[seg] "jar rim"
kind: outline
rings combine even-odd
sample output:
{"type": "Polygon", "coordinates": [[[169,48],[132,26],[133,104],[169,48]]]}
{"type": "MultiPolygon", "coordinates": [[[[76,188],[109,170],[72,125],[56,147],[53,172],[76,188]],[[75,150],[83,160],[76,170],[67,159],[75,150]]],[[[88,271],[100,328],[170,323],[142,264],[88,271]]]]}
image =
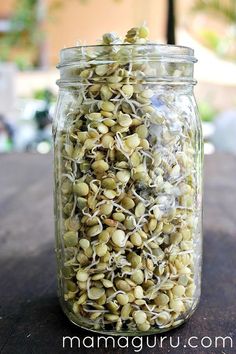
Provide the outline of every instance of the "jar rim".
{"type": "MultiPolygon", "coordinates": [[[[142,54],[142,50],[153,50],[150,52],[146,51],[147,58],[153,56],[158,60],[164,59],[169,60],[167,59],[179,61],[193,63],[198,62],[194,55],[194,49],[187,46],[167,44],[161,44],[153,42],[148,43],[133,43],[135,44],[127,43],[122,43],[118,44],[114,43],[109,45],[105,44],[87,45],[80,45],[69,47],[64,48],[60,50],[60,62],[57,66],[58,69],[65,65],[71,64],[76,61],[81,59],[85,59],[87,53],[89,58],[89,54],[97,50],[103,50],[110,48],[115,48],[117,52],[120,48],[126,48],[130,50],[135,50],[139,49],[140,53],[133,53],[135,58],[142,54]]],[[[88,59],[91,60],[92,58],[88,59]]]]}
{"type": "Polygon", "coordinates": [[[194,50],[190,47],[182,45],[167,44],[161,43],[150,42],[148,43],[123,43],[103,44],[99,44],[83,45],[79,45],[62,48],[61,51],[64,51],[70,49],[84,48],[109,47],[114,47],[112,46],[121,47],[141,47],[152,46],[159,47],[176,48],[183,49],[189,51],[189,54],[193,54],[194,50]]]}

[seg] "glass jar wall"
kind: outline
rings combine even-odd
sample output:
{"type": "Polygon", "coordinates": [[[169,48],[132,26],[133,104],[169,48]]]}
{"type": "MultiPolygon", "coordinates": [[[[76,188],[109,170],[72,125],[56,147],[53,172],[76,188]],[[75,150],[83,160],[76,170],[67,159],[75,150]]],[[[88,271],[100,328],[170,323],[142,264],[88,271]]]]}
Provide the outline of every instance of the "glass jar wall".
{"type": "Polygon", "coordinates": [[[55,220],[56,230],[59,292],[62,308],[72,322],[84,328],[110,334],[138,335],[162,332],[180,325],[193,313],[200,297],[202,212],[202,144],[201,127],[193,94],[193,64],[195,60],[192,49],[185,47],[150,44],[115,44],[68,48],[61,51],[61,61],[59,66],[61,77],[58,82],[60,89],[53,129],[55,165],[55,220]]]}

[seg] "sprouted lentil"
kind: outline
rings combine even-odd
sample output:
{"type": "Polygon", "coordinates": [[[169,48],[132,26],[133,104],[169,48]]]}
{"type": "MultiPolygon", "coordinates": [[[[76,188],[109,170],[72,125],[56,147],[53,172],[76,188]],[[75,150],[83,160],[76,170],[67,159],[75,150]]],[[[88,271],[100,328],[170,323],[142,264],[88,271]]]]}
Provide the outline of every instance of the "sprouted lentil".
{"type": "MultiPolygon", "coordinates": [[[[130,331],[147,332],[151,329],[161,330],[173,327],[187,316],[196,301],[194,253],[194,239],[197,235],[196,226],[199,222],[197,198],[198,182],[196,166],[196,136],[187,113],[175,101],[175,95],[171,86],[163,91],[161,85],[145,84],[145,74],[152,75],[153,66],[147,61],[132,63],[127,56],[126,47],[119,46],[123,42],[114,34],[104,34],[102,42],[105,53],[114,57],[114,63],[96,64],[96,50],[86,51],[86,65],[76,68],[71,75],[77,75],[83,83],[80,88],[72,89],[71,97],[64,111],[64,128],[57,128],[55,139],[55,154],[57,203],[62,205],[61,215],[62,225],[58,226],[59,232],[63,234],[62,241],[64,252],[61,277],[64,297],[71,310],[81,323],[97,330],[130,331]]],[[[123,43],[143,45],[148,42],[149,29],[143,26],[128,31],[123,43]]],[[[170,62],[168,69],[177,76],[181,76],[170,62]]],[[[164,65],[160,61],[159,68],[163,76],[164,65]]],[[[182,65],[183,74],[186,68],[182,65]]]]}

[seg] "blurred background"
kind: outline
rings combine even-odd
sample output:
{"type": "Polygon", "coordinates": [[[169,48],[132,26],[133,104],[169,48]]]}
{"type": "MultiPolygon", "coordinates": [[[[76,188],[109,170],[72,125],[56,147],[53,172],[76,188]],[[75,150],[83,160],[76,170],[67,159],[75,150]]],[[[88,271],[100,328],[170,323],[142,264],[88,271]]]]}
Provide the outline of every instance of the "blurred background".
{"type": "Polygon", "coordinates": [[[198,62],[195,66],[195,77],[198,81],[195,92],[203,125],[206,155],[218,150],[236,154],[236,0],[98,0],[5,0],[0,2],[0,153],[15,151],[35,151],[43,154],[51,151],[51,125],[57,91],[56,81],[59,74],[55,68],[58,61],[58,53],[61,48],[80,44],[93,44],[106,32],[115,31],[122,35],[130,28],[141,24],[145,21],[150,29],[151,39],[163,43],[185,45],[194,48],[198,62]]]}

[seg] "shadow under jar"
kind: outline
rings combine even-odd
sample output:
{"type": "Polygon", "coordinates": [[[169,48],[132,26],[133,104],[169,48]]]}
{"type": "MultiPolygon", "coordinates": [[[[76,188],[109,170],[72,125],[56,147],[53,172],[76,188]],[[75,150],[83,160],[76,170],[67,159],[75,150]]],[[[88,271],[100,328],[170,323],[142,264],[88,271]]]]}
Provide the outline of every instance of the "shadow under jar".
{"type": "Polygon", "coordinates": [[[140,335],[167,331],[181,324],[194,312],[200,296],[202,219],[202,141],[201,126],[193,93],[193,64],[195,60],[192,49],[185,47],[152,44],[138,45],[125,45],[85,46],[62,49],[59,66],[61,77],[58,83],[60,89],[53,128],[55,167],[55,210],[59,295],[63,311],[73,323],[87,329],[114,335],[140,335]]]}

